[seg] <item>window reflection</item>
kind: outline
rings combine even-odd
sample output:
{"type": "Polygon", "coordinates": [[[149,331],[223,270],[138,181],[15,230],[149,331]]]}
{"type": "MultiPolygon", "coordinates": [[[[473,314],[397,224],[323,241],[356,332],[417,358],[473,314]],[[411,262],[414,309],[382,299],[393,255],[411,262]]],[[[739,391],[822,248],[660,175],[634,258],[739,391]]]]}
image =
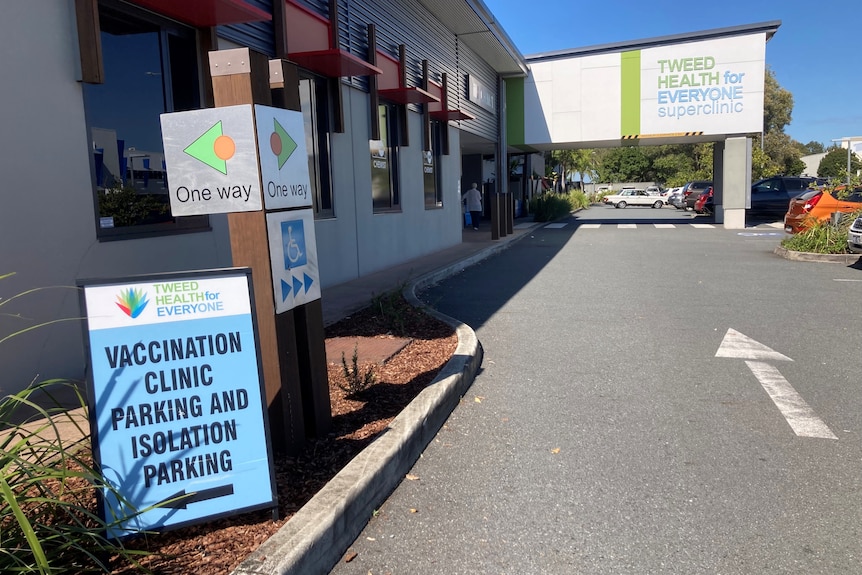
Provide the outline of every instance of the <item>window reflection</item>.
{"type": "Polygon", "coordinates": [[[100,237],[132,233],[162,233],[184,228],[206,226],[206,218],[173,218],[170,209],[159,117],[164,112],[198,108],[201,102],[194,31],[120,3],[104,0],[98,5],[105,81],[101,84],[84,84],[84,98],[89,138],[93,159],[98,229],[100,237]]]}

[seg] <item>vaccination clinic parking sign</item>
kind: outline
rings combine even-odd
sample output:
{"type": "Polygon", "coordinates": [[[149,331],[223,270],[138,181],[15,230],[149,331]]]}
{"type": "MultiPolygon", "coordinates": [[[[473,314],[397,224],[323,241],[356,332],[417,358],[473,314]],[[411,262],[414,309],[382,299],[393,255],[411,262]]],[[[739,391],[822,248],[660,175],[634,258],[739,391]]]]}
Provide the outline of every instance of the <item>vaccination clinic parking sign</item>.
{"type": "Polygon", "coordinates": [[[82,282],[91,367],[89,394],[93,452],[106,480],[116,491],[105,490],[101,495],[101,512],[109,524],[114,523],[108,534],[115,539],[138,531],[173,528],[233,514],[276,506],[275,485],[252,297],[251,272],[246,268],[135,277],[127,280],[82,282]]]}

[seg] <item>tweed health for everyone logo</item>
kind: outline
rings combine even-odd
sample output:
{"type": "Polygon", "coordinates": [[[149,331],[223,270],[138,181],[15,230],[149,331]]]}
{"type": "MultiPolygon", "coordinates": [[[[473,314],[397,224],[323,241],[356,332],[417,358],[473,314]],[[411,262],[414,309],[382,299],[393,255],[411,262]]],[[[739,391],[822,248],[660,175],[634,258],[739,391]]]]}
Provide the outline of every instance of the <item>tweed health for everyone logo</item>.
{"type": "Polygon", "coordinates": [[[140,315],[146,307],[149,302],[147,293],[141,289],[130,288],[118,294],[116,304],[125,314],[134,319],[140,315]]]}

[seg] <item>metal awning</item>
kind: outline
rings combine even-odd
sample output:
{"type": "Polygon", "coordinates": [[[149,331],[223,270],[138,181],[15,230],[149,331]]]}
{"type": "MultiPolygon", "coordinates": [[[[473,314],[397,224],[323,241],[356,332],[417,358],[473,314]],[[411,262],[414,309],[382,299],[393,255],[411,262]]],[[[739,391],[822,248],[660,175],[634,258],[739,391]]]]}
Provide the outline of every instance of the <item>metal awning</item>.
{"type": "Polygon", "coordinates": [[[272,16],[267,12],[240,0],[128,0],[131,3],[161,15],[195,27],[210,27],[222,25],[271,20],[272,16]]]}

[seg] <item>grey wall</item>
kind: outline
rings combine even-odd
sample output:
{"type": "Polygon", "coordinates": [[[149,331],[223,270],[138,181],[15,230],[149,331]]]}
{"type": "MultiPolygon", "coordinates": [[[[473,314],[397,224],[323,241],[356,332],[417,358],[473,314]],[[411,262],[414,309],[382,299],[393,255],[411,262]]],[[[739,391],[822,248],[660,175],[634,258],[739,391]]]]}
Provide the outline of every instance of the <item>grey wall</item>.
{"type": "MultiPolygon", "coordinates": [[[[15,272],[13,277],[0,280],[0,303],[28,290],[39,290],[8,302],[0,312],[21,317],[0,316],[0,339],[13,331],[60,318],[81,318],[76,281],[87,278],[230,266],[230,249],[224,217],[212,217],[212,232],[158,238],[103,242],[98,241],[81,85],[77,80],[79,66],[72,0],[60,0],[52,2],[11,2],[4,4],[4,17],[0,25],[0,53],[4,53],[4,86],[0,94],[0,107],[3,111],[3,152],[0,156],[0,172],[3,176],[0,222],[0,274],[15,272]]],[[[85,369],[82,322],[78,319],[35,330],[0,343],[0,364],[5,368],[0,390],[4,394],[20,390],[31,381],[52,378],[84,379],[85,369]]]]}
{"type": "MultiPolygon", "coordinates": [[[[421,115],[413,112],[408,113],[411,146],[399,148],[401,210],[388,213],[374,213],[372,205],[370,156],[368,150],[369,128],[369,105],[367,93],[345,87],[345,121],[350,127],[345,134],[335,135],[333,160],[335,219],[316,221],[316,231],[322,283],[324,287],[344,282],[453,245],[461,241],[460,204],[458,193],[458,178],[460,174],[460,157],[457,152],[443,157],[440,167],[443,184],[443,208],[425,209],[421,157],[421,115]]],[[[450,148],[456,152],[459,147],[458,131],[450,126],[450,148]]]]}

